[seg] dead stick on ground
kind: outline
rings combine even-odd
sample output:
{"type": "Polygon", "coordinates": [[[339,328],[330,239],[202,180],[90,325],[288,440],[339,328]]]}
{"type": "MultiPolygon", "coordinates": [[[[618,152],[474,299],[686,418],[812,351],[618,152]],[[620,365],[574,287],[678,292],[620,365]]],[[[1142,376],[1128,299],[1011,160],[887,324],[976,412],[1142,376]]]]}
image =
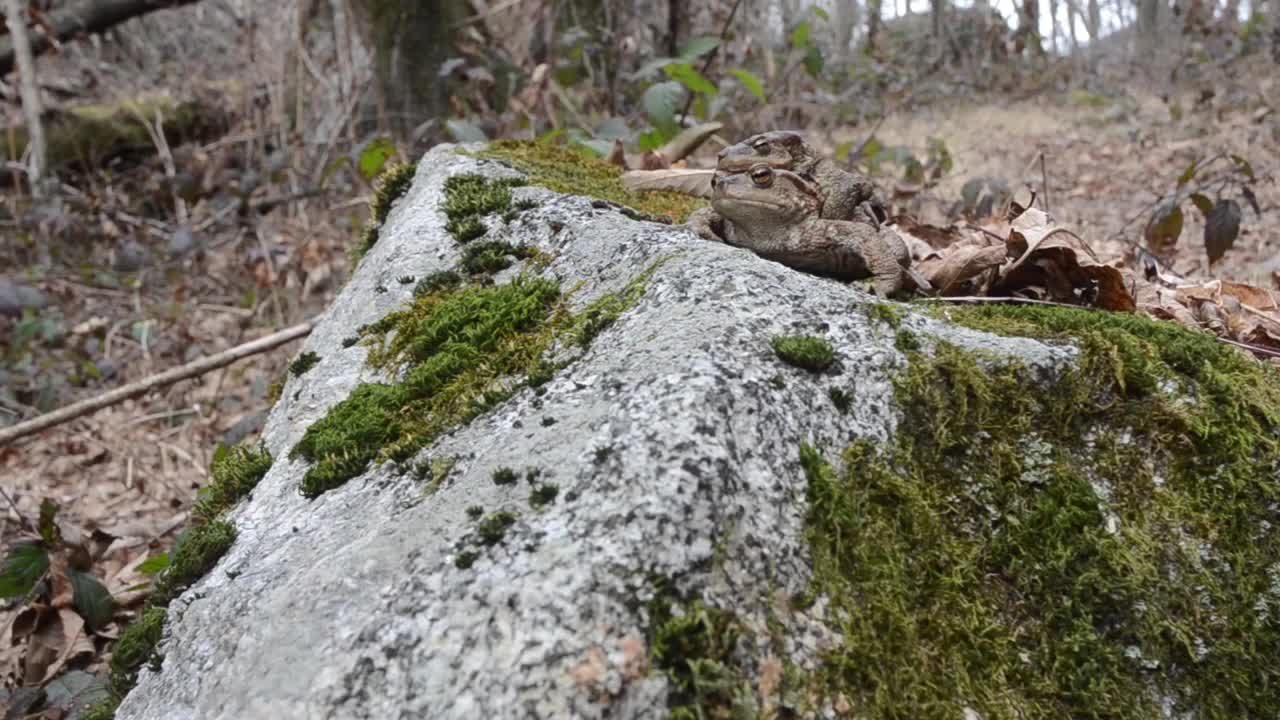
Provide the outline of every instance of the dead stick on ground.
{"type": "Polygon", "coordinates": [[[0,428],[0,448],[20,438],[66,422],[109,406],[185,379],[192,378],[242,359],[274,348],[309,334],[314,325],[314,321],[308,321],[270,335],[179,367],[171,369],[142,380],[74,404],[7,428],[0,428]]]}
{"type": "Polygon", "coordinates": [[[1040,163],[1042,175],[1042,187],[1044,192],[1044,196],[1042,205],[1045,213],[1050,213],[1049,202],[1049,190],[1047,176],[1045,153],[1041,149],[1040,156],[1040,163]]]}

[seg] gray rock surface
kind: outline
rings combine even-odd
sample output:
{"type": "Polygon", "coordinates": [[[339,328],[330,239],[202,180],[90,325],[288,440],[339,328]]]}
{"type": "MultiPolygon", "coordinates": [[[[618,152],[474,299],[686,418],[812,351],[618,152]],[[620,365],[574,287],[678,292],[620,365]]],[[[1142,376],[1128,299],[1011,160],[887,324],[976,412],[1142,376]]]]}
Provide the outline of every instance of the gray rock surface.
{"type": "MultiPolygon", "coordinates": [[[[889,439],[898,421],[890,378],[905,364],[888,326],[871,322],[858,307],[874,300],[857,288],[802,274],[735,248],[701,240],[682,228],[636,221],[584,199],[527,186],[514,192],[539,204],[508,225],[490,216],[491,238],[533,244],[556,258],[543,272],[561,278],[578,310],[606,292],[616,292],[660,258],[671,257],[653,274],[643,298],[537,395],[528,389],[426,449],[420,456],[459,458],[446,484],[428,497],[420,481],[384,465],[312,501],[296,489],[308,465],[286,457],[306,429],[361,382],[374,380],[363,346],[343,347],[343,339],[409,301],[412,288],[395,279],[450,268],[460,256],[439,209],[446,177],[461,173],[511,174],[505,167],[459,155],[442,145],[422,158],[414,186],[391,211],[379,240],[305,344],[322,360],[302,377],[291,377],[263,432],[276,463],[249,500],[231,515],[239,539],[217,567],[171,606],[160,671],[145,670],[116,716],[122,720],[300,718],[665,718],[667,681],[649,668],[644,604],[653,595],[652,577],[670,577],[682,593],[737,612],[764,645],[775,592],[800,593],[808,584],[808,552],[803,533],[805,482],[797,451],[803,441],[837,454],[855,438],[889,439]],[[820,334],[837,349],[837,367],[819,376],[782,363],[769,347],[773,335],[820,334]],[[468,506],[520,513],[503,543],[484,549],[471,568],[455,568],[457,552],[476,530],[468,506]],[[502,466],[538,469],[561,489],[558,501],[538,511],[529,506],[529,484],[496,486],[490,475],[502,466]],[[827,394],[838,387],[853,398],[848,414],[840,414],[827,394]]],[[[905,326],[964,346],[985,348],[1051,371],[1074,352],[1026,340],[998,338],[911,316],[905,326]]],[[[786,647],[771,650],[809,667],[825,643],[821,600],[804,613],[781,614],[786,647]]],[[[521,267],[499,274],[502,283],[521,267]]]]}

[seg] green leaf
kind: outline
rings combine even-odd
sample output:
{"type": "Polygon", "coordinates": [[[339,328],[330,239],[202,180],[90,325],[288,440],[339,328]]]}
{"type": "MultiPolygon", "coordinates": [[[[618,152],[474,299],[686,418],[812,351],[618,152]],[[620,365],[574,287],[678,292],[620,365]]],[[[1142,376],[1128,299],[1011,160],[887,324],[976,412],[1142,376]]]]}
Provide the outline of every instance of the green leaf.
{"type": "Polygon", "coordinates": [[[150,576],[158,574],[169,567],[170,563],[170,559],[168,553],[161,553],[149,558],[137,566],[138,572],[150,576]]]}
{"type": "Polygon", "coordinates": [[[0,598],[10,598],[23,596],[30,592],[38,580],[42,577],[49,567],[49,559],[46,550],[37,543],[26,542],[13,545],[9,549],[3,570],[0,574],[0,598]]]}
{"type": "Polygon", "coordinates": [[[1207,218],[1212,211],[1214,206],[1213,202],[1206,196],[1201,193],[1194,193],[1189,198],[1195,206],[1199,209],[1203,216],[1207,218]]]}
{"type": "Polygon", "coordinates": [[[104,626],[110,622],[114,613],[114,600],[105,587],[92,575],[69,569],[68,575],[73,591],[73,605],[79,615],[84,619],[89,630],[94,631],[104,626]]]}
{"type": "Polygon", "coordinates": [[[1239,234],[1240,224],[1242,217],[1242,208],[1235,200],[1225,199],[1218,202],[1206,218],[1204,233],[1204,241],[1209,260],[1211,264],[1221,258],[1233,245],[1239,234]]]}
{"type": "Polygon", "coordinates": [[[641,133],[638,143],[640,151],[658,150],[666,143],[667,137],[663,133],[655,129],[641,133]]]}
{"type": "Polygon", "coordinates": [[[322,173],[320,180],[322,186],[339,170],[352,164],[351,158],[345,156],[341,156],[333,160],[327,164],[322,173]]]}
{"type": "Polygon", "coordinates": [[[1192,162],[1190,166],[1180,175],[1177,181],[1177,186],[1179,189],[1194,178],[1198,169],[1198,160],[1192,162]]]}
{"type": "Polygon", "coordinates": [[[464,143],[479,142],[485,142],[489,139],[484,132],[477,126],[467,121],[463,120],[452,119],[446,122],[446,126],[456,142],[464,143]]]}
{"type": "Polygon", "coordinates": [[[824,60],[821,52],[816,45],[810,45],[804,59],[804,66],[809,75],[816,78],[820,75],[824,66],[824,60]]]}
{"type": "Polygon", "coordinates": [[[1157,207],[1144,229],[1144,238],[1149,248],[1156,249],[1176,243],[1183,229],[1184,218],[1176,197],[1165,200],[1157,207]]]}
{"type": "Polygon", "coordinates": [[[648,61],[633,73],[629,76],[633,80],[639,80],[655,74],[664,68],[668,65],[679,61],[678,58],[663,57],[648,61]]]}
{"type": "Polygon", "coordinates": [[[791,43],[794,48],[801,50],[808,48],[810,40],[811,28],[809,21],[804,21],[792,32],[791,43]]]}
{"type": "Polygon", "coordinates": [[[387,137],[377,137],[371,141],[367,147],[362,151],[359,157],[359,169],[365,180],[372,180],[380,174],[389,160],[396,152],[395,144],[387,137]]]}
{"type": "Polygon", "coordinates": [[[835,150],[835,159],[839,162],[843,163],[847,162],[855,144],[851,141],[847,141],[839,144],[835,150]]]}
{"type": "Polygon", "coordinates": [[[602,122],[597,128],[594,133],[594,137],[601,140],[612,141],[616,139],[621,139],[625,140],[630,134],[630,130],[624,118],[616,117],[610,117],[602,122]]]}
{"type": "Polygon", "coordinates": [[[642,106],[649,120],[660,132],[668,137],[674,136],[675,131],[675,115],[678,104],[684,99],[686,91],[684,86],[675,80],[652,84],[644,93],[642,97],[642,106]]]}
{"type": "Polygon", "coordinates": [[[767,97],[761,80],[754,74],[746,70],[740,69],[730,69],[728,72],[752,95],[762,102],[767,101],[767,97]]]}
{"type": "Polygon", "coordinates": [[[830,17],[828,13],[823,9],[816,6],[812,8],[814,15],[825,21],[830,21],[830,17]]]}
{"type": "Polygon", "coordinates": [[[46,497],[41,503],[38,527],[39,533],[47,547],[55,547],[60,539],[60,531],[55,521],[59,508],[56,502],[46,497]]]}
{"type": "Polygon", "coordinates": [[[904,180],[909,183],[914,184],[918,184],[923,183],[925,176],[925,170],[923,164],[913,157],[907,160],[904,167],[904,180]]]}
{"type": "MultiPolygon", "coordinates": [[[[80,670],[70,670],[51,680],[45,688],[47,693],[46,706],[69,708],[73,707],[86,708],[107,698],[106,677],[96,675],[80,670]]],[[[75,717],[74,712],[70,717],[75,717]]]]}
{"type": "Polygon", "coordinates": [[[701,37],[693,40],[680,51],[680,58],[687,61],[695,59],[704,55],[710,52],[718,47],[720,43],[719,39],[715,37],[701,37]]]}
{"type": "Polygon", "coordinates": [[[718,91],[716,87],[699,72],[690,65],[681,63],[670,65],[665,68],[665,72],[673,79],[679,82],[693,92],[714,96],[718,91]]]}
{"type": "Polygon", "coordinates": [[[1256,179],[1253,168],[1250,162],[1242,157],[1234,154],[1233,153],[1230,157],[1240,171],[1245,174],[1249,181],[1253,183],[1256,179]]]}

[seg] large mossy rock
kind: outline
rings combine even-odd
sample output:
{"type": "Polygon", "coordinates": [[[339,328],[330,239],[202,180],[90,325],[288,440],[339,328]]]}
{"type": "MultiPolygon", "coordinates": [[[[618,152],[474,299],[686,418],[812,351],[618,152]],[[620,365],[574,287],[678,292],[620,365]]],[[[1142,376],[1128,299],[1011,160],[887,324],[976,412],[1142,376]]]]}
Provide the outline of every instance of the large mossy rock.
{"type": "Polygon", "coordinates": [[[879,303],[860,288],[810,276],[654,220],[683,217],[690,205],[677,197],[626,197],[611,167],[533,146],[503,144],[470,153],[442,145],[384,184],[354,277],[308,339],[263,433],[274,463],[246,502],[223,517],[237,535],[220,563],[169,604],[162,641],[119,708],[117,718],[858,718],[1277,717],[1280,687],[1280,484],[1277,480],[1279,385],[1274,372],[1202,335],[1138,318],[1056,309],[939,310],[937,305],[879,303]]]}

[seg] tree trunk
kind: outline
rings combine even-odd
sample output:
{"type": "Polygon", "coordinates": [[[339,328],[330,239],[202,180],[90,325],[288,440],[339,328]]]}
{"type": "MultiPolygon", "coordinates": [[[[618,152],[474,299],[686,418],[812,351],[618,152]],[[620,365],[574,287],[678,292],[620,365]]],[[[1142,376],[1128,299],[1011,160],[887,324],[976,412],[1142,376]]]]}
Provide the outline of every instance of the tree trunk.
{"type": "Polygon", "coordinates": [[[1050,18],[1050,44],[1053,55],[1057,55],[1059,51],[1058,38],[1059,34],[1058,17],[1058,0],[1049,0],[1050,18]]]}
{"type": "Polygon", "coordinates": [[[874,55],[876,48],[876,44],[882,20],[882,0],[867,0],[867,34],[865,46],[867,54],[874,55]]]}
{"type": "MultiPolygon", "coordinates": [[[[84,0],[71,7],[46,14],[47,24],[56,40],[63,41],[80,34],[98,33],[131,19],[157,10],[191,4],[199,0],[84,0]]],[[[0,38],[0,77],[14,68],[14,47],[8,38],[0,38]]],[[[32,52],[37,55],[47,50],[52,44],[45,32],[31,38],[32,52]]]]}
{"type": "Polygon", "coordinates": [[[836,59],[840,66],[845,66],[848,62],[852,48],[853,38],[855,29],[859,22],[859,6],[857,0],[843,0],[835,4],[834,27],[836,59]]]}
{"type": "Polygon", "coordinates": [[[22,108],[27,121],[29,157],[27,165],[27,174],[32,197],[42,196],[42,180],[46,165],[46,154],[47,148],[41,115],[41,98],[36,76],[34,58],[28,36],[24,9],[22,0],[5,0],[4,11],[19,70],[22,108]]]}
{"type": "Polygon", "coordinates": [[[395,0],[350,0],[350,7],[362,40],[374,59],[374,84],[381,125],[404,135],[426,120],[445,116],[450,110],[450,82],[439,76],[440,67],[454,54],[453,38],[469,15],[469,2],[465,0],[423,0],[419,2],[399,2],[395,0]]]}
{"type": "Polygon", "coordinates": [[[1143,50],[1153,50],[1157,42],[1160,0],[1138,0],[1137,34],[1139,48],[1143,50]]]}
{"type": "Polygon", "coordinates": [[[945,0],[930,0],[931,12],[931,21],[932,37],[937,41],[942,39],[942,30],[944,19],[944,14],[945,0]]]}
{"type": "Polygon", "coordinates": [[[1030,49],[1034,55],[1042,55],[1044,51],[1042,42],[1039,32],[1039,0],[1023,0],[1019,5],[1019,23],[1017,33],[1017,39],[1015,44],[1016,50],[1020,53],[1025,49],[1030,49]]]}
{"type": "Polygon", "coordinates": [[[1095,44],[1099,37],[1101,30],[1101,21],[1099,0],[1088,0],[1087,13],[1088,11],[1087,28],[1089,34],[1091,46],[1096,46],[1095,44]]]}

